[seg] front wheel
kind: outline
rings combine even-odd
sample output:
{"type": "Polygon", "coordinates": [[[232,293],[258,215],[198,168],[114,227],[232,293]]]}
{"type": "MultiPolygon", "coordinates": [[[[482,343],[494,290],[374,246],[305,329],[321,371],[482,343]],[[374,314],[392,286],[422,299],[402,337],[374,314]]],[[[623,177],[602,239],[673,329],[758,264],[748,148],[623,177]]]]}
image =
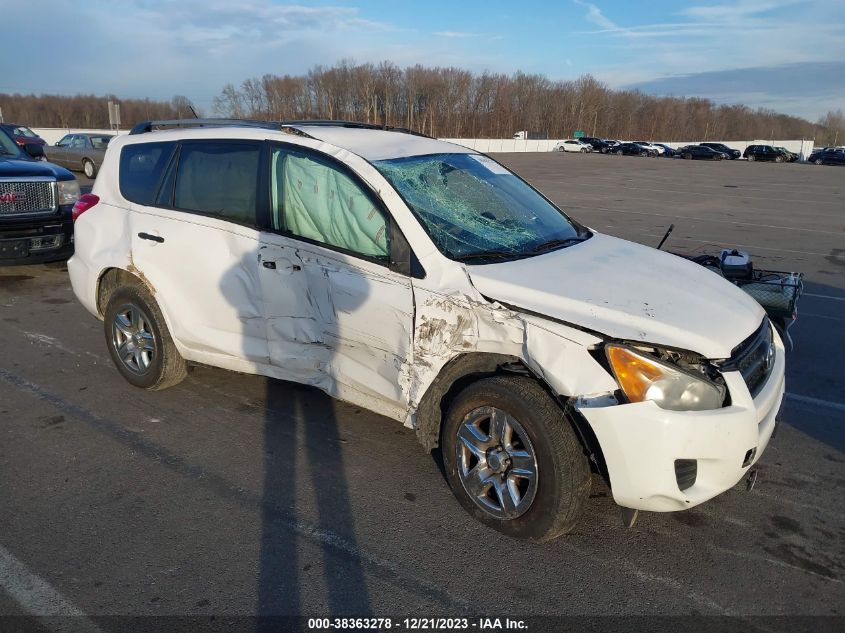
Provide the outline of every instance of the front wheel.
{"type": "Polygon", "coordinates": [[[776,163],[780,163],[784,160],[782,156],[776,156],[774,160],[776,163]]]}
{"type": "Polygon", "coordinates": [[[619,156],[622,156],[623,155],[623,151],[621,150],[619,150],[615,153],[619,156]]]}
{"type": "Polygon", "coordinates": [[[683,158],[687,160],[691,160],[692,159],[692,155],[688,153],[683,155],[683,158]]]}
{"type": "Polygon", "coordinates": [[[185,362],[177,350],[168,330],[161,311],[153,297],[144,287],[132,285],[119,288],[110,296],[104,315],[105,338],[111,358],[122,376],[134,386],[151,390],[161,390],[181,382],[187,375],[185,362]]]}
{"type": "Polygon", "coordinates": [[[82,163],[83,171],[86,177],[90,179],[95,177],[96,173],[96,167],[92,161],[88,159],[83,159],[82,163]]]}
{"type": "Polygon", "coordinates": [[[482,523],[511,536],[536,541],[546,541],[568,532],[574,527],[589,494],[590,472],[587,460],[571,426],[558,405],[534,380],[524,377],[497,376],[476,381],[460,393],[449,408],[442,431],[443,458],[450,487],[464,508],[482,523]]]}
{"type": "Polygon", "coordinates": [[[583,148],[579,151],[582,153],[587,153],[587,152],[586,148],[583,148]]]}

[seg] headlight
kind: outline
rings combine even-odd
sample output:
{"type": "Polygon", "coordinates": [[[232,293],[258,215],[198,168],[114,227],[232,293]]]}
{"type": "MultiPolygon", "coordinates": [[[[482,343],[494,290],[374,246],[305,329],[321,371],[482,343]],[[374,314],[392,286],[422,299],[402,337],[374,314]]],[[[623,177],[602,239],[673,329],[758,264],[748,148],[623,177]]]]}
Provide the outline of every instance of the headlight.
{"type": "Polygon", "coordinates": [[[57,181],[58,205],[72,205],[80,198],[80,189],[78,181],[74,180],[67,181],[57,181]]]}
{"type": "Polygon", "coordinates": [[[697,376],[671,364],[663,362],[629,347],[618,345],[607,345],[606,350],[607,358],[617,381],[630,402],[652,401],[663,409],[680,411],[717,409],[723,405],[725,394],[725,388],[702,377],[697,376]]]}

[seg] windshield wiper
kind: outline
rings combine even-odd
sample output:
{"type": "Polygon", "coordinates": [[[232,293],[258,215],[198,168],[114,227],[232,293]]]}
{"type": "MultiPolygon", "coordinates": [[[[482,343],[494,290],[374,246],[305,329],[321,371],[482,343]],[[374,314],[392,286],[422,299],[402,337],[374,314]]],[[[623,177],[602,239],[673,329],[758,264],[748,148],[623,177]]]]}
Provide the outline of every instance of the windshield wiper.
{"type": "Polygon", "coordinates": [[[484,259],[494,260],[509,259],[513,259],[521,257],[521,253],[511,251],[493,250],[489,250],[466,254],[456,258],[457,261],[462,262],[484,259]]]}
{"type": "Polygon", "coordinates": [[[585,236],[580,236],[561,239],[554,239],[539,244],[524,252],[526,253],[535,254],[537,253],[546,252],[567,246],[585,241],[589,237],[585,236]]]}

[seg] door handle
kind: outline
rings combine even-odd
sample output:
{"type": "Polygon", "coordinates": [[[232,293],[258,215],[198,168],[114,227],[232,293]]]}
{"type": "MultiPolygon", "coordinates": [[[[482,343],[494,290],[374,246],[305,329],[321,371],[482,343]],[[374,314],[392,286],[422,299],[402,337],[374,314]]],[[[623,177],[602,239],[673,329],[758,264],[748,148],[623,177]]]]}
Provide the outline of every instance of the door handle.
{"type": "MultiPolygon", "coordinates": [[[[277,270],[277,265],[276,261],[266,260],[262,262],[262,266],[267,269],[273,270],[277,270]]],[[[288,266],[284,266],[282,270],[289,270],[293,272],[301,271],[302,269],[299,264],[291,264],[288,266]]],[[[286,259],[283,263],[289,264],[286,259]]]]}
{"type": "Polygon", "coordinates": [[[159,243],[163,243],[165,241],[163,237],[155,235],[150,234],[145,232],[141,232],[137,234],[139,238],[159,243]]]}

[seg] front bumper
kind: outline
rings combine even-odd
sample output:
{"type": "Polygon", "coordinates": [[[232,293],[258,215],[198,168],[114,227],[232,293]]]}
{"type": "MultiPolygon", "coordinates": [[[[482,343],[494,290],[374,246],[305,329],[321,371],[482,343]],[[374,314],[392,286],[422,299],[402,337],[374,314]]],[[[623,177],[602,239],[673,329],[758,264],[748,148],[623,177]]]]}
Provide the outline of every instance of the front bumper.
{"type": "Polygon", "coordinates": [[[723,374],[732,399],[732,405],[717,410],[684,412],[664,410],[652,402],[591,407],[580,402],[575,406],[590,424],[600,444],[608,470],[613,497],[617,504],[634,509],[663,512],[687,509],[706,501],[736,485],[763,453],[772,435],[785,390],[784,347],[779,337],[775,336],[775,365],[760,392],[753,399],[738,371],[723,374]],[[697,468],[695,483],[684,490],[680,489],[675,469],[675,460],[695,460],[697,468]]]}
{"type": "Polygon", "coordinates": [[[21,264],[33,264],[68,259],[73,253],[73,225],[70,213],[71,206],[60,207],[59,213],[41,217],[35,216],[20,219],[4,218],[0,221],[0,265],[21,264]]]}

